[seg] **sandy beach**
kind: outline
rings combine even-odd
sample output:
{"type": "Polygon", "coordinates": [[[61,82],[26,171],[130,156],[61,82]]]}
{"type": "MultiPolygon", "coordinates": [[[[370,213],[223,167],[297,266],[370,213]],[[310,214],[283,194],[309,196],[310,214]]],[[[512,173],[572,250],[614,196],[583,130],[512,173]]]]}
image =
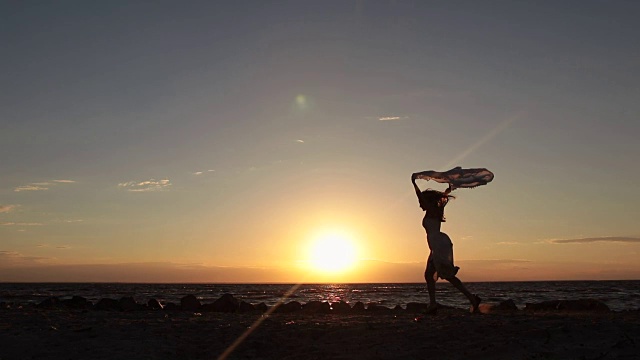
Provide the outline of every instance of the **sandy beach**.
{"type": "Polygon", "coordinates": [[[640,312],[547,312],[513,311],[484,314],[470,314],[462,309],[440,309],[436,315],[427,315],[416,321],[417,314],[402,309],[382,313],[340,314],[306,314],[302,312],[283,314],[233,313],[174,311],[108,311],[53,309],[24,306],[0,310],[0,359],[217,359],[250,328],[254,330],[228,355],[229,359],[518,359],[637,359],[640,345],[640,312]]]}

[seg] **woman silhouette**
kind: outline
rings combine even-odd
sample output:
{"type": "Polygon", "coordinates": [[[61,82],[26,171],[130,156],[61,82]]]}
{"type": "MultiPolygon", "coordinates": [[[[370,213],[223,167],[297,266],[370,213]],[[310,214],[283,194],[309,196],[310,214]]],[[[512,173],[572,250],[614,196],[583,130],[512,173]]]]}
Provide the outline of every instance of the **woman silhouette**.
{"type": "Polygon", "coordinates": [[[444,213],[444,209],[450,198],[456,198],[448,194],[452,191],[451,186],[444,192],[429,189],[421,192],[415,181],[417,173],[413,173],[411,178],[420,206],[425,213],[422,224],[426,231],[428,244],[430,251],[424,276],[427,283],[430,303],[427,309],[426,313],[435,313],[438,307],[435,296],[435,283],[439,277],[448,281],[465,295],[471,303],[471,312],[477,312],[481,299],[476,295],[470,293],[456,276],[459,267],[454,266],[453,259],[453,245],[448,235],[440,231],[441,223],[445,221],[444,213]]]}

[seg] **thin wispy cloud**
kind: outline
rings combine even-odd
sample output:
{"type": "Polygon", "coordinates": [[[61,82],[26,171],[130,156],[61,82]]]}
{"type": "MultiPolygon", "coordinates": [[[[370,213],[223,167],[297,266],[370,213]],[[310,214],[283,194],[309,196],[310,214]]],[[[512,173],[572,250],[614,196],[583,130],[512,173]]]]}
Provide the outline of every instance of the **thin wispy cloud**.
{"type": "Polygon", "coordinates": [[[520,243],[516,242],[513,242],[503,241],[505,242],[501,242],[495,243],[498,245],[516,245],[520,243]]]}
{"type": "Polygon", "coordinates": [[[0,250],[0,267],[4,266],[29,265],[37,264],[40,260],[47,260],[51,258],[36,256],[27,256],[15,251],[0,250]]]}
{"type": "Polygon", "coordinates": [[[207,170],[201,170],[190,173],[193,175],[197,175],[196,176],[202,175],[206,173],[215,172],[215,170],[211,169],[207,170]]]}
{"type": "Polygon", "coordinates": [[[457,260],[457,262],[466,263],[487,264],[502,264],[523,263],[529,263],[533,262],[531,260],[521,259],[477,259],[475,260],[457,260]]]}
{"type": "Polygon", "coordinates": [[[605,237],[580,238],[570,239],[555,239],[549,240],[549,243],[556,244],[579,244],[599,242],[618,243],[640,243],[640,238],[638,237],[609,236],[605,237]]]}
{"type": "Polygon", "coordinates": [[[380,121],[395,121],[407,119],[410,118],[407,116],[382,116],[377,118],[380,121]]]}
{"type": "Polygon", "coordinates": [[[32,222],[33,223],[27,222],[3,222],[5,223],[0,223],[0,226],[41,226],[45,224],[32,222]]]}
{"type": "Polygon", "coordinates": [[[42,191],[49,190],[49,187],[44,186],[40,185],[31,184],[29,185],[25,185],[19,186],[14,189],[15,192],[30,191],[42,191]]]}
{"type": "Polygon", "coordinates": [[[132,192],[150,192],[163,191],[167,190],[172,185],[169,179],[156,180],[154,179],[150,179],[145,181],[132,181],[120,183],[119,182],[118,187],[126,190],[132,192]]]}
{"type": "Polygon", "coordinates": [[[16,205],[13,205],[10,204],[6,205],[0,205],[0,213],[7,213],[15,209],[16,207],[16,205]]]}
{"type": "Polygon", "coordinates": [[[295,142],[300,143],[304,143],[304,140],[298,139],[296,140],[295,141],[295,142]]]}
{"type": "Polygon", "coordinates": [[[48,190],[53,186],[60,184],[69,184],[74,183],[77,181],[65,179],[60,180],[55,180],[40,182],[35,182],[24,185],[17,186],[14,190],[15,192],[32,191],[44,191],[48,190]]]}

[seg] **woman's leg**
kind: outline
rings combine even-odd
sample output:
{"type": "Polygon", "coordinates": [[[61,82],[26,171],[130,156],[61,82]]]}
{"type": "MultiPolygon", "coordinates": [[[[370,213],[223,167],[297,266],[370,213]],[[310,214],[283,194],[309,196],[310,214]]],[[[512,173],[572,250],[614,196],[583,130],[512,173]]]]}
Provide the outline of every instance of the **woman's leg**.
{"type": "Polygon", "coordinates": [[[424,275],[427,284],[428,294],[429,292],[430,308],[435,307],[436,303],[435,290],[435,285],[436,281],[435,281],[434,277],[436,270],[430,255],[427,261],[426,269],[424,275]]]}
{"type": "Polygon", "coordinates": [[[447,280],[455,287],[465,295],[469,300],[472,306],[472,312],[476,312],[481,300],[478,296],[470,293],[462,283],[455,275],[454,277],[446,279],[447,280]]]}

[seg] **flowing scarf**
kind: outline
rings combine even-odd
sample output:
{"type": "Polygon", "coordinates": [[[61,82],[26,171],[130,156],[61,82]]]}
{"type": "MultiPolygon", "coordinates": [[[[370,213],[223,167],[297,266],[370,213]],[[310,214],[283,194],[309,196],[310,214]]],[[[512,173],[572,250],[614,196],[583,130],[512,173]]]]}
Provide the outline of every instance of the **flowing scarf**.
{"type": "Polygon", "coordinates": [[[426,180],[433,180],[440,183],[447,183],[451,185],[452,189],[461,188],[473,188],[478,186],[485,185],[493,180],[494,174],[485,168],[476,168],[464,169],[460,167],[456,167],[445,172],[441,172],[430,170],[416,173],[416,178],[426,180]]]}

